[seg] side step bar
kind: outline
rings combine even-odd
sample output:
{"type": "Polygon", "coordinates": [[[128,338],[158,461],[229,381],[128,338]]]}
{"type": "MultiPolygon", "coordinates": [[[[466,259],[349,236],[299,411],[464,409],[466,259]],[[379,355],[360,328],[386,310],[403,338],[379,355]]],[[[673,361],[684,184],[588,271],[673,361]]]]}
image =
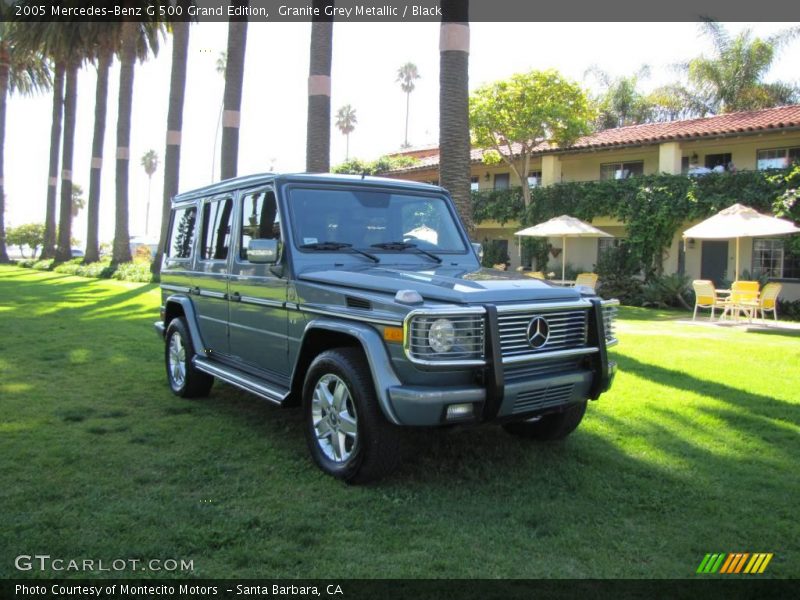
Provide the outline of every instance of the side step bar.
{"type": "Polygon", "coordinates": [[[221,365],[199,356],[194,356],[193,361],[195,368],[239,388],[278,405],[282,405],[288,396],[290,391],[272,386],[248,374],[236,369],[221,365]]]}

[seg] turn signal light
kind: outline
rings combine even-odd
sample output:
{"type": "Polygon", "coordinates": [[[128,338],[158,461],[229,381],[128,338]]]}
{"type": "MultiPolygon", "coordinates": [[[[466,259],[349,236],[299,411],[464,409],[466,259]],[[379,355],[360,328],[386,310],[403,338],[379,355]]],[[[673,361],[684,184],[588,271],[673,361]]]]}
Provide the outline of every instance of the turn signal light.
{"type": "Polygon", "coordinates": [[[384,327],[383,337],[386,342],[403,343],[403,329],[399,327],[384,327]]]}

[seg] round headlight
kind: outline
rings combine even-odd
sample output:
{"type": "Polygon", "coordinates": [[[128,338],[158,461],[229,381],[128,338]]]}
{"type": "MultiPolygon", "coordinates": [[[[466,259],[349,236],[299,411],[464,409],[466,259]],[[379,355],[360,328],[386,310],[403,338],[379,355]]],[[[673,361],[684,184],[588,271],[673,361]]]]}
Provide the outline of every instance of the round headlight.
{"type": "Polygon", "coordinates": [[[452,321],[442,318],[433,322],[430,328],[428,336],[428,341],[431,348],[438,353],[445,353],[451,350],[455,341],[455,330],[452,321]]]}

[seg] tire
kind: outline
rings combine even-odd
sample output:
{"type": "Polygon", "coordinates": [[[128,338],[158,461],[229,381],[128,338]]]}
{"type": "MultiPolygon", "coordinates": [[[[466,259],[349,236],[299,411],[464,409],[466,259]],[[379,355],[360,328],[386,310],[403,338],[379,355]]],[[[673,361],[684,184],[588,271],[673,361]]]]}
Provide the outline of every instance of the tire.
{"type": "Polygon", "coordinates": [[[179,397],[190,398],[203,397],[208,395],[214,381],[213,377],[196,369],[191,362],[195,353],[184,317],[173,318],[168,327],[165,339],[165,364],[168,383],[173,393],[179,397]]]}
{"type": "Polygon", "coordinates": [[[394,470],[401,460],[402,437],[400,428],[387,421],[379,406],[369,368],[361,350],[356,348],[340,348],[322,352],[311,364],[306,375],[302,394],[305,432],[309,450],[313,460],[323,472],[352,484],[364,483],[379,479],[394,470]]]}
{"type": "Polygon", "coordinates": [[[581,422],[586,410],[587,402],[583,401],[569,406],[562,412],[545,415],[537,419],[508,423],[503,425],[504,430],[510,434],[539,441],[555,441],[564,439],[576,429],[581,422]]]}

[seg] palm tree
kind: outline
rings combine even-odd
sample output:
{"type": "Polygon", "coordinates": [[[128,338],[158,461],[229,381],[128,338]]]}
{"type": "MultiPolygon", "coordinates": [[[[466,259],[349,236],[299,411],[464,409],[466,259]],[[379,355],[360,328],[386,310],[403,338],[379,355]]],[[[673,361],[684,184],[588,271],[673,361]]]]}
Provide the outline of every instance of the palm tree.
{"type": "Polygon", "coordinates": [[[150,207],[151,191],[152,177],[155,173],[159,165],[159,157],[156,151],[150,148],[141,158],[141,164],[145,171],[148,177],[148,191],[146,208],[145,231],[145,237],[149,231],[149,217],[150,207]]]}
{"type": "MultiPolygon", "coordinates": [[[[64,79],[65,83],[63,113],[63,127],[61,157],[61,194],[59,210],[57,245],[55,253],[56,260],[61,261],[69,260],[71,256],[72,194],[72,171],[77,105],[77,77],[78,71],[84,61],[91,53],[90,33],[93,26],[86,22],[66,22],[62,23],[42,22],[33,22],[19,28],[17,42],[29,51],[40,51],[64,67],[64,79]]],[[[46,221],[46,235],[52,224],[46,221]]],[[[52,246],[46,246],[45,251],[49,253],[52,246]]],[[[54,105],[54,118],[58,108],[54,105]]],[[[51,174],[51,189],[54,182],[51,174]]],[[[51,146],[51,160],[53,150],[51,146]]]]}
{"type": "Polygon", "coordinates": [[[656,108],[651,97],[642,93],[638,90],[639,82],[649,76],[650,70],[647,65],[643,65],[633,75],[614,78],[608,73],[593,65],[586,71],[586,75],[592,75],[603,87],[602,93],[594,99],[599,109],[599,115],[595,123],[595,129],[600,130],[650,122],[656,118],[656,108]]]}
{"type": "Polygon", "coordinates": [[[189,22],[176,21],[172,25],[173,44],[172,65],[167,121],[167,134],[164,171],[164,185],[162,205],[162,215],[159,246],[156,256],[151,266],[151,270],[155,275],[159,274],[169,228],[170,205],[172,197],[178,193],[182,125],[186,78],[189,35],[189,22]]]}
{"type": "MultiPolygon", "coordinates": [[[[119,54],[120,60],[120,75],[116,148],[116,199],[115,232],[112,253],[112,263],[117,264],[131,261],[129,226],[129,176],[130,134],[135,63],[137,58],[142,61],[146,59],[150,52],[157,55],[159,37],[165,30],[164,22],[146,21],[138,22],[125,20],[121,25],[119,54]]],[[[127,4],[139,4],[138,0],[127,4]]]]}
{"type": "Polygon", "coordinates": [[[348,104],[341,107],[338,111],[336,117],[336,126],[346,138],[346,154],[345,161],[349,160],[349,136],[354,130],[357,123],[356,111],[352,108],[350,104],[348,104]]]}
{"type": "Polygon", "coordinates": [[[325,15],[324,7],[334,4],[333,0],[313,0],[313,6],[318,15],[312,18],[308,88],[307,147],[306,172],[328,172],[330,168],[330,145],[331,111],[330,107],[333,17],[325,15]]]}
{"type": "MultiPolygon", "coordinates": [[[[99,41],[97,49],[96,64],[97,76],[95,98],[95,111],[87,217],[87,235],[84,262],[89,263],[99,261],[99,217],[101,182],[102,168],[107,112],[109,73],[114,53],[114,38],[110,31],[112,23],[102,23],[104,30],[96,32],[99,41]]],[[[118,34],[118,26],[113,28],[118,34]]]]}
{"type": "Polygon", "coordinates": [[[50,68],[47,62],[40,54],[17,48],[15,44],[8,36],[13,26],[8,23],[0,22],[0,264],[9,262],[6,248],[5,225],[4,221],[5,207],[5,197],[3,181],[4,171],[4,149],[7,96],[12,93],[29,94],[43,90],[52,85],[52,76],[50,68]]]}
{"type": "MultiPolygon", "coordinates": [[[[240,117],[247,35],[247,19],[234,17],[229,21],[225,71],[224,107],[222,120],[221,163],[220,176],[223,180],[235,177],[237,173],[240,117]]],[[[249,0],[239,0],[233,4],[244,7],[249,5],[249,0]]]]}
{"type": "Polygon", "coordinates": [[[443,0],[441,6],[443,15],[440,30],[440,90],[439,113],[440,175],[440,184],[449,190],[461,218],[468,230],[472,230],[472,207],[470,187],[470,154],[468,73],[469,57],[469,27],[468,0],[443,0]]]}
{"type": "Polygon", "coordinates": [[[403,146],[405,148],[409,148],[408,137],[409,111],[410,105],[410,94],[415,90],[415,81],[420,78],[417,66],[413,63],[407,62],[398,69],[396,81],[401,84],[401,88],[406,94],[407,98],[405,126],[405,140],[403,146]]]}
{"type": "Polygon", "coordinates": [[[712,40],[714,51],[711,57],[699,56],[678,67],[688,76],[689,88],[679,85],[667,86],[656,91],[667,112],[674,112],[674,108],[689,99],[692,116],[701,116],[746,110],[754,110],[794,103],[800,100],[800,89],[795,85],[783,82],[765,83],[764,79],[781,50],[790,42],[800,35],[800,27],[795,26],[777,33],[765,39],[754,37],[751,29],[746,29],[732,37],[719,22],[707,21],[701,24],[701,32],[712,40]]]}
{"type": "MultiPolygon", "coordinates": [[[[224,107],[224,94],[223,99],[220,104],[218,119],[215,131],[215,135],[212,150],[211,184],[215,181],[215,173],[217,157],[217,144],[219,131],[221,127],[224,107]]],[[[220,52],[216,62],[216,72],[221,75],[224,81],[225,77],[225,73],[227,66],[227,52],[225,51],[220,52]]]]}
{"type": "Polygon", "coordinates": [[[55,61],[54,68],[53,94],[48,179],[44,236],[41,254],[41,259],[51,258],[55,255],[56,235],[56,221],[57,187],[60,156],[60,149],[64,96],[65,61],[55,61]]]}

